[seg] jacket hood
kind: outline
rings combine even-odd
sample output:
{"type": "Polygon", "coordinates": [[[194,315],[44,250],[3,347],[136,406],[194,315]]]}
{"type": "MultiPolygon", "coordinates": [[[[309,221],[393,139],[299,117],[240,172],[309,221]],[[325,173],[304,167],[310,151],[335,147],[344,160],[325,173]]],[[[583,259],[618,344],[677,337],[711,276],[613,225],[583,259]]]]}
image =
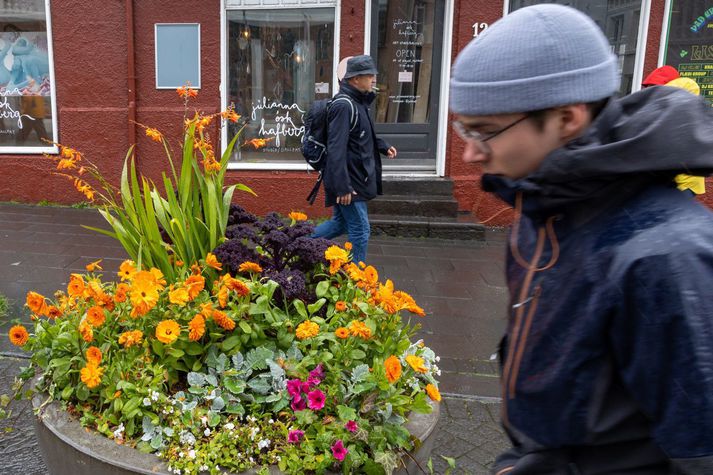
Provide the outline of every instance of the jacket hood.
{"type": "Polygon", "coordinates": [[[493,192],[512,205],[518,193],[522,193],[523,213],[530,215],[549,215],[564,211],[574,205],[587,201],[608,200],[614,195],[634,195],[651,184],[672,182],[674,176],[681,173],[704,176],[713,173],[713,109],[702,99],[682,90],[665,87],[647,88],[620,99],[612,99],[597,117],[584,135],[549,154],[535,173],[515,181],[499,175],[483,175],[482,184],[485,191],[493,192]]]}
{"type": "Polygon", "coordinates": [[[349,95],[352,99],[356,101],[364,104],[368,106],[375,100],[376,96],[375,92],[363,92],[357,89],[352,86],[346,81],[342,81],[340,84],[340,92],[349,95]]]}

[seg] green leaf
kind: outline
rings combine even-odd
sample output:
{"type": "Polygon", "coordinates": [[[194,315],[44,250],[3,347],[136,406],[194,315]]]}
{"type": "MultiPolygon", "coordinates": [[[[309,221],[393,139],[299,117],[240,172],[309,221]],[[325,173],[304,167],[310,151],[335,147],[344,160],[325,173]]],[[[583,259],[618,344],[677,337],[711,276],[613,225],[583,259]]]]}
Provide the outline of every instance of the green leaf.
{"type": "Polygon", "coordinates": [[[411,406],[411,410],[418,413],[429,414],[431,413],[433,409],[429,402],[428,402],[426,394],[423,392],[419,392],[414,398],[413,402],[411,406]]]}
{"type": "Polygon", "coordinates": [[[220,423],[221,417],[218,413],[209,410],[208,415],[208,425],[211,427],[215,427],[220,423]]]}
{"type": "Polygon", "coordinates": [[[225,406],[225,402],[222,397],[219,396],[212,400],[211,410],[214,411],[221,411],[225,406]]]}
{"type": "Polygon", "coordinates": [[[274,355],[273,351],[267,348],[263,347],[259,347],[254,349],[247,353],[245,357],[245,366],[251,369],[256,370],[260,370],[267,369],[268,365],[266,360],[270,360],[274,359],[274,355]]]}
{"type": "Polygon", "coordinates": [[[89,395],[89,389],[83,384],[81,384],[77,386],[76,391],[76,395],[77,399],[81,401],[85,401],[88,399],[89,395]]]}
{"type": "Polygon", "coordinates": [[[271,390],[271,386],[267,380],[267,379],[261,376],[263,375],[251,379],[248,383],[248,386],[254,391],[259,394],[264,395],[268,394],[271,390]]]}
{"type": "Polygon", "coordinates": [[[337,410],[338,416],[341,421],[346,422],[357,419],[356,411],[352,408],[347,406],[342,405],[338,405],[337,410]]]}
{"type": "Polygon", "coordinates": [[[188,355],[195,356],[202,355],[204,351],[204,346],[197,342],[191,342],[186,345],[185,351],[188,355]]]}
{"type": "Polygon", "coordinates": [[[252,333],[252,329],[248,323],[244,321],[240,321],[239,324],[240,327],[243,332],[247,334],[251,334],[252,333]]]}
{"type": "Polygon", "coordinates": [[[69,400],[69,399],[72,395],[74,391],[74,386],[67,386],[62,390],[61,397],[64,400],[69,400]]]}
{"type": "Polygon", "coordinates": [[[317,312],[323,307],[326,302],[326,299],[322,298],[311,304],[307,307],[309,314],[312,315],[317,312]]]}
{"type": "Polygon", "coordinates": [[[176,358],[181,358],[185,353],[184,351],[176,348],[171,348],[166,352],[170,355],[176,358]]]}
{"type": "Polygon", "coordinates": [[[247,386],[246,381],[235,376],[228,376],[223,379],[223,384],[227,390],[236,395],[243,393],[247,386]]]}
{"type": "MultiPolygon", "coordinates": [[[[240,344],[241,340],[240,339],[240,335],[232,335],[227,338],[222,342],[221,346],[224,351],[228,352],[230,351],[240,344]]],[[[240,322],[241,329],[244,322],[240,322]]]]}
{"type": "Polygon", "coordinates": [[[330,286],[330,281],[328,280],[323,280],[317,284],[315,292],[317,297],[321,298],[325,296],[330,286]]]}
{"type": "Polygon", "coordinates": [[[293,304],[298,313],[303,319],[307,319],[308,318],[308,314],[303,301],[298,299],[294,299],[293,304]]]}
{"type": "Polygon", "coordinates": [[[206,383],[206,379],[204,374],[194,372],[190,372],[187,376],[187,381],[190,386],[203,387],[206,383]]]}

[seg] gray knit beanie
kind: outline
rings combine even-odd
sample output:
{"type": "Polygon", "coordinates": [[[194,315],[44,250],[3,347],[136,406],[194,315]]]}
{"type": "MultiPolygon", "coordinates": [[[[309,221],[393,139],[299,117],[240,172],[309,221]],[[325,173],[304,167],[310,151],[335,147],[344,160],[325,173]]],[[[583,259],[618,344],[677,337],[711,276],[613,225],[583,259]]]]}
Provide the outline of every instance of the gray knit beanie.
{"type": "Polygon", "coordinates": [[[554,4],[542,4],[520,9],[502,18],[469,43],[456,59],[452,70],[450,106],[454,113],[465,115],[485,115],[531,111],[570,104],[591,102],[613,96],[618,89],[620,82],[617,60],[600,28],[586,15],[572,8],[554,4]]]}

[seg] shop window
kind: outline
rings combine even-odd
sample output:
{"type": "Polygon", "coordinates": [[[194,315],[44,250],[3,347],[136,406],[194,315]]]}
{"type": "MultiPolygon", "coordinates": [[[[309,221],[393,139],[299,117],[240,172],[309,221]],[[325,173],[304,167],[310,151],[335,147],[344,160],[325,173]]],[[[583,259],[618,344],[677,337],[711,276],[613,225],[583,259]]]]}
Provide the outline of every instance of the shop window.
{"type": "MultiPolygon", "coordinates": [[[[264,163],[305,166],[299,149],[304,132],[303,116],[314,100],[333,96],[335,25],[335,8],[285,8],[281,9],[231,10],[226,11],[227,27],[227,105],[234,105],[236,112],[247,119],[248,123],[241,133],[240,145],[234,149],[231,164],[264,163]],[[266,140],[264,144],[252,139],[266,140]]],[[[228,130],[228,141],[236,134],[239,128],[232,124],[228,130]]]]}
{"type": "Polygon", "coordinates": [[[56,148],[50,143],[57,141],[50,30],[48,26],[49,8],[45,0],[32,0],[14,1],[0,0],[0,153],[32,153],[55,152],[56,148]]]}
{"type": "Polygon", "coordinates": [[[635,72],[641,12],[642,0],[561,0],[557,1],[547,0],[509,0],[509,11],[511,12],[526,6],[545,3],[554,3],[571,6],[589,15],[604,32],[610,43],[613,51],[618,56],[621,75],[620,94],[627,94],[636,89],[633,80],[635,72]]]}

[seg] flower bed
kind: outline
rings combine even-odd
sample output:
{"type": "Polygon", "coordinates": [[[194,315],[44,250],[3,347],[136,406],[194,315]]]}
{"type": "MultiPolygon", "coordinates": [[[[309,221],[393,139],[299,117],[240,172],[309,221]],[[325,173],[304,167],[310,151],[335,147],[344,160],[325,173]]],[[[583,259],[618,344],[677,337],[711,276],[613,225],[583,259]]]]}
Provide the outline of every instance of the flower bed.
{"type": "MultiPolygon", "coordinates": [[[[272,465],[287,473],[322,473],[332,470],[347,472],[392,473],[416,442],[405,426],[409,414],[432,412],[431,401],[439,401],[437,355],[413,336],[418,328],[401,314],[425,315],[411,297],[380,278],[374,267],[350,262],[349,247],[310,237],[313,228],[299,212],[283,218],[273,213],[260,219],[229,203],[235,186],[224,190],[222,179],[230,149],[217,162],[202,129],[207,119],[199,115],[185,124],[181,172],[165,182],[165,198],[146,180],[139,181],[128,159],[118,191],[92,173],[104,188],[102,194],[83,179],[79,191],[103,197],[101,211],[132,258],[122,263],[116,281],[104,279],[99,261],[88,265],[86,274],[72,274],[67,288],[57,292],[52,299],[29,291],[26,302],[35,324],[31,335],[21,324],[11,328],[10,341],[32,352],[32,363],[20,376],[25,380],[38,373],[38,388],[89,427],[118,443],[160,456],[173,473],[212,473],[263,470],[272,465]]],[[[63,170],[79,170],[80,152],[62,147],[63,170]]],[[[162,142],[171,156],[163,135],[147,127],[147,134],[162,142]]],[[[236,119],[227,110],[222,117],[236,119]]]]}

